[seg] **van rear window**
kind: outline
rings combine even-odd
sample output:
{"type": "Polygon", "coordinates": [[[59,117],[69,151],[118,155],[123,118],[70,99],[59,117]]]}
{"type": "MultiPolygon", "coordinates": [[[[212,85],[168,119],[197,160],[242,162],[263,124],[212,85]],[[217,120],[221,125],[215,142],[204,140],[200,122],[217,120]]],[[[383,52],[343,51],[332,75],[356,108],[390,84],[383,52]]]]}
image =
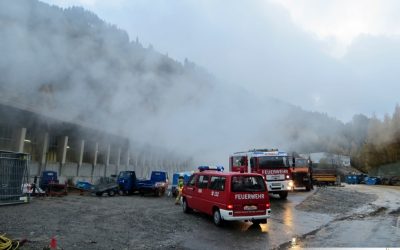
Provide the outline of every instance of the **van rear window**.
{"type": "Polygon", "coordinates": [[[232,176],[232,188],[231,186],[232,192],[262,192],[266,190],[264,179],[260,176],[232,176]]]}

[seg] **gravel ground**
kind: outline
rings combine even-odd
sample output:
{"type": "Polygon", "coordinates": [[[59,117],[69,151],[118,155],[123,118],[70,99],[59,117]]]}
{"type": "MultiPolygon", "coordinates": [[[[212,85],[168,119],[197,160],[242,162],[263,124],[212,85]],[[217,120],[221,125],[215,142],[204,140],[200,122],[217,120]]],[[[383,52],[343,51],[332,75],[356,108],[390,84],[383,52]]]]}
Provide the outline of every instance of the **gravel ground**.
{"type": "Polygon", "coordinates": [[[296,206],[296,209],[303,211],[310,212],[322,213],[327,214],[343,214],[348,213],[364,205],[366,205],[376,200],[378,197],[377,195],[368,193],[360,192],[344,187],[322,187],[317,190],[314,195],[310,196],[301,203],[296,206]]]}
{"type": "Polygon", "coordinates": [[[182,219],[183,214],[179,206],[173,205],[174,199],[167,197],[141,197],[136,195],[127,197],[104,197],[82,196],[71,194],[64,197],[54,197],[36,198],[29,204],[0,207],[2,221],[0,227],[0,232],[6,232],[10,238],[28,240],[24,247],[28,249],[42,249],[50,243],[51,237],[55,236],[59,247],[65,249],[161,249],[176,248],[179,243],[179,237],[175,229],[190,231],[182,219]]]}
{"type": "MultiPolygon", "coordinates": [[[[250,222],[230,223],[224,228],[219,228],[214,226],[210,217],[198,213],[192,214],[184,214],[179,206],[174,206],[174,199],[166,196],[159,197],[132,195],[134,196],[99,197],[86,195],[70,194],[64,197],[54,197],[34,198],[31,203],[11,206],[0,206],[1,221],[0,226],[0,233],[6,233],[9,238],[18,239],[28,239],[23,249],[42,249],[49,245],[51,239],[54,235],[60,249],[221,249],[228,245],[230,249],[242,249],[251,241],[255,249],[263,249],[267,246],[276,245],[286,242],[291,235],[302,235],[310,231],[307,222],[311,223],[314,229],[328,222],[322,220],[315,222],[311,219],[327,216],[333,218],[338,214],[342,216],[354,214],[356,209],[374,201],[380,193],[360,192],[353,188],[339,187],[319,188],[315,193],[291,193],[287,201],[272,198],[273,215],[268,225],[253,229],[250,222]]],[[[397,214],[398,210],[389,211],[397,214]]]]}

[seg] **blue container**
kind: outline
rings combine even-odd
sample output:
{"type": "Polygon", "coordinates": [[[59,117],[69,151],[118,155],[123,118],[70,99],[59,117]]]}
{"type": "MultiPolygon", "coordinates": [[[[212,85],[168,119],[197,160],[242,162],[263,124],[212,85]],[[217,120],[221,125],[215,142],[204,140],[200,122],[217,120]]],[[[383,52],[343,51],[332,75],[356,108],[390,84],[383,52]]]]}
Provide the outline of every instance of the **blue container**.
{"type": "Polygon", "coordinates": [[[368,178],[365,174],[355,174],[351,175],[347,175],[346,178],[346,183],[349,184],[359,184],[366,183],[366,182],[368,178]]]}
{"type": "Polygon", "coordinates": [[[380,178],[378,177],[369,177],[366,182],[367,185],[375,185],[380,184],[380,178]]]}
{"type": "Polygon", "coordinates": [[[350,175],[346,176],[346,183],[349,184],[358,184],[359,182],[359,177],[356,175],[350,175]]]}
{"type": "Polygon", "coordinates": [[[59,183],[57,176],[57,172],[53,171],[43,171],[42,174],[40,181],[39,186],[41,189],[46,190],[50,182],[51,183],[59,183]]]}
{"type": "Polygon", "coordinates": [[[76,187],[84,190],[90,190],[93,185],[91,183],[83,181],[78,181],[76,185],[76,187]]]}

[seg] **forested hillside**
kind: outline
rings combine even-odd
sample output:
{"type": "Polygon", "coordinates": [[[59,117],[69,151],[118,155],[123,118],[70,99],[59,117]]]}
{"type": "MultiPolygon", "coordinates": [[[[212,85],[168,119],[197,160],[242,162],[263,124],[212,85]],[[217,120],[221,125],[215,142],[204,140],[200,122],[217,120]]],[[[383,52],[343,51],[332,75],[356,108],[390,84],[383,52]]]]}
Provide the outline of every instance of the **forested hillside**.
{"type": "Polygon", "coordinates": [[[112,118],[120,112],[125,112],[128,105],[134,116],[137,112],[136,107],[147,113],[156,113],[164,107],[163,103],[173,95],[175,102],[169,102],[169,108],[196,101],[196,97],[211,86],[212,80],[210,76],[188,61],[183,64],[157,52],[149,44],[146,48],[137,40],[131,42],[126,32],[101,20],[94,14],[81,8],[60,9],[37,1],[24,0],[0,2],[0,35],[2,39],[0,46],[2,56],[0,57],[1,90],[17,97],[19,102],[25,102],[46,109],[54,110],[62,109],[67,118],[98,122],[107,117],[112,118]],[[68,104],[68,110],[64,109],[68,104]]]}
{"type": "Polygon", "coordinates": [[[386,114],[383,121],[382,121],[374,117],[370,119],[367,129],[367,135],[365,141],[362,142],[354,147],[351,152],[353,157],[353,164],[366,171],[379,166],[400,161],[400,106],[396,105],[394,113],[392,115],[386,114]]]}

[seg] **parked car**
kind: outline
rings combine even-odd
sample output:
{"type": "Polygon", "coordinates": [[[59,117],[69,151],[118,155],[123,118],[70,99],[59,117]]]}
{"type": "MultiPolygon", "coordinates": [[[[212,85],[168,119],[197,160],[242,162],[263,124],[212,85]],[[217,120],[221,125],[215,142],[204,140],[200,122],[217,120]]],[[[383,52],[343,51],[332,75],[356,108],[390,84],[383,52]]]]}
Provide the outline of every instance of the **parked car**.
{"type": "Polygon", "coordinates": [[[400,186],[400,176],[393,176],[395,177],[391,177],[389,181],[389,185],[393,185],[400,186]]]}
{"type": "Polygon", "coordinates": [[[104,193],[108,194],[108,196],[115,196],[118,192],[119,190],[118,185],[115,178],[113,177],[101,177],[96,183],[95,185],[91,186],[91,192],[95,194],[97,196],[103,196],[104,193]]]}

